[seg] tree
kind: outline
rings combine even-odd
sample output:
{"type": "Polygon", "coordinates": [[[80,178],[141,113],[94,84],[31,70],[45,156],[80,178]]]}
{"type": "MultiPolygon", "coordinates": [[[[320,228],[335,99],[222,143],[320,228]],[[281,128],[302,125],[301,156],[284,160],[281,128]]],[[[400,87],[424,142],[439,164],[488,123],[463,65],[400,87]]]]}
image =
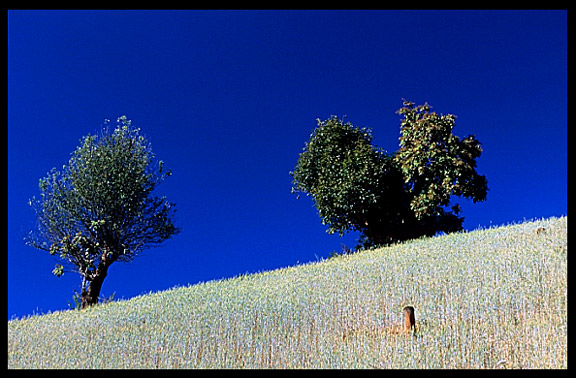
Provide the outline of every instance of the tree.
{"type": "Polygon", "coordinates": [[[457,203],[452,207],[452,211],[446,211],[445,207],[450,206],[450,199],[452,195],[472,199],[474,203],[485,200],[487,195],[487,179],[476,172],[476,158],[480,157],[482,150],[481,145],[472,134],[462,140],[451,133],[455,123],[456,116],[451,114],[439,115],[435,112],[431,112],[431,108],[427,103],[415,107],[414,103],[404,100],[403,107],[396,112],[404,116],[401,126],[400,148],[396,154],[395,159],[403,173],[408,189],[413,196],[410,206],[419,220],[429,215],[438,216],[457,216],[461,208],[457,203]]]}
{"type": "MultiPolygon", "coordinates": [[[[291,174],[293,178],[292,193],[303,193],[313,198],[323,224],[328,226],[327,232],[331,234],[338,232],[341,237],[348,231],[359,231],[364,233],[366,238],[373,240],[380,239],[375,230],[387,226],[389,238],[401,237],[394,230],[407,210],[403,208],[406,201],[398,202],[397,199],[405,196],[402,177],[394,162],[393,156],[372,145],[372,129],[357,127],[333,115],[328,121],[317,120],[318,126],[313,132],[302,153],[300,153],[297,166],[291,174]]],[[[386,241],[377,240],[382,243],[386,241]]]]}
{"type": "MultiPolygon", "coordinates": [[[[373,138],[371,129],[357,127],[334,116],[325,121],[317,120],[318,126],[313,132],[300,155],[294,171],[290,173],[293,179],[292,192],[305,194],[312,197],[323,224],[328,226],[328,233],[338,232],[340,236],[350,231],[361,231],[360,243],[364,248],[377,245],[385,245],[426,235],[430,236],[440,231],[449,232],[461,230],[463,218],[458,217],[459,208],[454,204],[452,212],[444,208],[449,205],[450,195],[463,195],[476,201],[485,200],[487,187],[485,177],[475,174],[475,160],[481,152],[479,144],[472,136],[462,141],[451,134],[452,125],[445,116],[430,115],[425,121],[417,121],[417,132],[413,130],[412,122],[425,116],[408,112],[408,107],[398,110],[406,117],[402,122],[401,149],[394,153],[387,153],[371,143],[373,138]],[[430,149],[430,132],[433,136],[434,143],[443,143],[447,147],[430,149]]],[[[425,109],[415,108],[416,113],[425,109]]],[[[405,107],[412,103],[404,102],[405,107]]]]}
{"type": "Polygon", "coordinates": [[[155,188],[172,174],[169,170],[165,170],[161,160],[157,161],[148,142],[140,133],[140,129],[132,127],[130,120],[123,116],[118,118],[116,128],[111,132],[109,127],[104,128],[100,135],[91,135],[83,138],[81,146],[74,151],[67,165],[60,172],[54,168],[39,183],[40,199],[32,198],[29,202],[37,216],[37,226],[26,238],[27,244],[56,256],[62,261],[52,272],[60,277],[66,270],[78,273],[82,276],[81,293],[81,307],[85,308],[98,302],[98,298],[109,268],[115,261],[130,262],[145,249],[158,245],[179,232],[173,221],[175,206],[164,198],[151,195],[155,188]]]}

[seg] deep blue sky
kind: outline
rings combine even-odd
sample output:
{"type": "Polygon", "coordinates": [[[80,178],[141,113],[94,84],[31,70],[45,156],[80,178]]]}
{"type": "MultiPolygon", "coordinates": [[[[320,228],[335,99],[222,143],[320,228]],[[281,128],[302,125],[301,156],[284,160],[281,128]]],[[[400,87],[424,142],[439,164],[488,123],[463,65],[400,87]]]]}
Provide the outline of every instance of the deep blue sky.
{"type": "Polygon", "coordinates": [[[183,231],[160,247],[147,250],[132,263],[112,265],[101,294],[125,298],[182,285],[293,265],[323,258],[344,243],[353,246],[358,235],[327,235],[310,198],[292,196],[290,171],[316,123],[315,119],[345,115],[355,125],[372,127],[376,144],[392,152],[398,149],[400,116],[395,113],[404,98],[420,104],[428,101],[437,112],[457,114],[455,135],[475,134],[485,149],[478,161],[478,172],[487,176],[489,189],[487,203],[461,202],[466,230],[567,213],[567,11],[203,11],[8,11],[8,317],[65,309],[80,281],[79,275],[67,274],[57,279],[51,272],[56,262],[48,253],[24,245],[23,237],[34,225],[34,215],[26,201],[38,193],[38,181],[53,167],[62,168],[85,135],[97,133],[105,118],[113,120],[124,113],[148,138],[155,153],[174,173],[157,190],[177,205],[177,222],[183,231]]]}

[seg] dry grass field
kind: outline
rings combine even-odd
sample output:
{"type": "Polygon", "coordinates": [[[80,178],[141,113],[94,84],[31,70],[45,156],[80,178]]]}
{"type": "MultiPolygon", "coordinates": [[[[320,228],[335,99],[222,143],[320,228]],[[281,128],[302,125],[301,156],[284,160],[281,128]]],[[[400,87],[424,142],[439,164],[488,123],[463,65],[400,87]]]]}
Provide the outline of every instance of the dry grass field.
{"type": "Polygon", "coordinates": [[[489,368],[567,368],[567,216],[422,239],[304,265],[182,287],[98,306],[85,311],[66,311],[8,321],[8,368],[489,368]],[[417,332],[392,332],[404,323],[403,307],[408,305],[415,307],[417,332]]]}

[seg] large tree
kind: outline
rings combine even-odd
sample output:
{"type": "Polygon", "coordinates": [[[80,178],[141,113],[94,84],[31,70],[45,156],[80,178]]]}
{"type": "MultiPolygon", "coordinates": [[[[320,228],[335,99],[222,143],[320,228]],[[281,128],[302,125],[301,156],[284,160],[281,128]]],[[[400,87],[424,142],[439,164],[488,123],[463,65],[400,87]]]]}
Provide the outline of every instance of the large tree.
{"type": "Polygon", "coordinates": [[[312,197],[320,216],[322,224],[327,225],[329,234],[337,233],[341,236],[350,231],[359,231],[374,244],[382,244],[403,238],[402,224],[404,218],[409,218],[407,200],[402,177],[394,161],[393,156],[372,145],[372,129],[355,126],[337,117],[333,116],[325,121],[317,120],[318,126],[313,132],[299,157],[297,166],[291,174],[293,178],[293,193],[302,193],[312,197]],[[384,229],[388,232],[381,236],[378,230],[384,229]]]}
{"type": "Polygon", "coordinates": [[[59,171],[53,168],[48,175],[40,180],[40,198],[32,198],[29,202],[37,215],[37,228],[30,232],[26,240],[29,245],[48,252],[61,260],[62,264],[57,264],[53,272],[58,277],[68,270],[82,275],[81,296],[82,309],[97,303],[103,282],[107,275],[109,267],[116,261],[130,262],[144,249],[158,245],[179,232],[173,221],[175,206],[163,197],[153,196],[153,190],[172,173],[164,168],[162,160],[156,160],[148,142],[126,117],[122,115],[113,131],[107,124],[99,135],[90,135],[83,138],[82,143],[73,153],[68,164],[59,171]]]}
{"type": "Polygon", "coordinates": [[[373,145],[371,129],[358,127],[334,116],[325,121],[317,120],[319,126],[314,130],[299,157],[295,170],[291,174],[293,178],[292,192],[307,194],[313,198],[323,224],[328,226],[328,232],[342,235],[349,231],[361,231],[361,247],[384,245],[421,236],[430,236],[440,231],[447,232],[461,230],[464,217],[458,217],[459,207],[456,203],[449,209],[451,195],[472,198],[474,202],[485,200],[487,188],[486,179],[475,172],[475,159],[480,156],[481,148],[479,143],[472,135],[463,140],[451,134],[455,117],[451,115],[441,116],[431,112],[428,104],[415,108],[413,103],[404,101],[404,107],[397,111],[404,116],[401,125],[400,149],[394,153],[388,153],[373,145]]]}

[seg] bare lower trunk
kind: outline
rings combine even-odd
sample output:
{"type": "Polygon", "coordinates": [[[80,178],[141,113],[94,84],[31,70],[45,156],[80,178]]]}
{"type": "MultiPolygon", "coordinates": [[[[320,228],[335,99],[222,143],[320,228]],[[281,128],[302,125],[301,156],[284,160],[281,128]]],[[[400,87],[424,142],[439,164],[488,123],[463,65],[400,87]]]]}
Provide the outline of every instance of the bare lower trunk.
{"type": "Polygon", "coordinates": [[[96,271],[93,277],[89,278],[89,283],[87,288],[82,287],[81,298],[81,308],[84,309],[88,307],[98,303],[98,300],[104,279],[107,277],[108,266],[106,262],[101,262],[96,271]]]}
{"type": "Polygon", "coordinates": [[[84,309],[90,306],[98,303],[98,297],[99,297],[103,281],[105,277],[97,276],[90,282],[87,288],[82,291],[81,296],[81,308],[84,309]]]}

